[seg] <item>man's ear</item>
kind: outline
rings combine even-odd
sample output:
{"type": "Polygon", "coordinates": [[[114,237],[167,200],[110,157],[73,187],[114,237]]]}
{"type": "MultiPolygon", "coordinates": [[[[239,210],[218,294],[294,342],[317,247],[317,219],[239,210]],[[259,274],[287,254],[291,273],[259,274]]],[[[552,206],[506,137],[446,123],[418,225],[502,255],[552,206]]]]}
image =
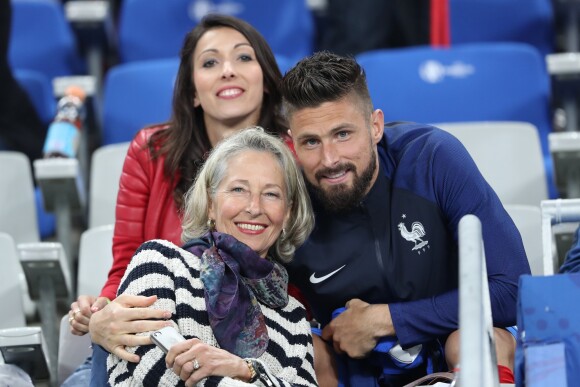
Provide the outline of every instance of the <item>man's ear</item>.
{"type": "Polygon", "coordinates": [[[382,138],[384,133],[384,113],[379,109],[375,109],[371,115],[371,133],[373,140],[373,144],[378,144],[382,138]]]}

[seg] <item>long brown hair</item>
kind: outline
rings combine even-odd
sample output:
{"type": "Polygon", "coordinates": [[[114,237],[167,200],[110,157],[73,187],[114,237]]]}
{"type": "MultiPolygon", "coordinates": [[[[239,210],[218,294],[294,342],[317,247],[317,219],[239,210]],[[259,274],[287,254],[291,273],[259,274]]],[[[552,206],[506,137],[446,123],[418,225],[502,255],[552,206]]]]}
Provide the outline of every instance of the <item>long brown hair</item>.
{"type": "Polygon", "coordinates": [[[264,76],[264,95],[259,120],[256,124],[265,128],[268,132],[282,136],[286,134],[287,126],[280,112],[281,106],[280,81],[282,76],[273,53],[265,39],[258,31],[245,21],[231,16],[216,14],[211,14],[204,17],[197,26],[186,35],[180,54],[180,63],[177,75],[173,97],[172,115],[167,128],[154,133],[148,144],[151,154],[155,158],[165,155],[164,171],[167,177],[173,181],[179,176],[174,192],[174,200],[180,209],[183,202],[183,195],[193,183],[198,170],[211,146],[205,125],[201,106],[194,108],[195,86],[193,82],[193,54],[200,38],[209,30],[221,27],[229,27],[241,33],[248,41],[254,50],[264,76]]]}

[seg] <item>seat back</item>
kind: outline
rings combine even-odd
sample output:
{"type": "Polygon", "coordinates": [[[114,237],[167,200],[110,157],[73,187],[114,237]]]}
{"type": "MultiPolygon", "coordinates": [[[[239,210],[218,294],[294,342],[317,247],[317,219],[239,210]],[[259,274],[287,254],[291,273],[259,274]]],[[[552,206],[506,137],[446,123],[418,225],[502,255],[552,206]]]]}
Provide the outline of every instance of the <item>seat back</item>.
{"type": "Polygon", "coordinates": [[[378,50],[360,54],[356,57],[366,72],[370,93],[376,108],[384,110],[386,121],[412,121],[425,123],[483,121],[516,121],[529,122],[537,128],[541,143],[550,197],[558,197],[552,177],[552,162],[547,142],[551,127],[549,98],[550,94],[550,80],[544,60],[537,50],[527,44],[509,43],[480,43],[453,47],[449,49],[435,49],[428,47],[421,47],[393,50],[378,50]]]}
{"type": "Polygon", "coordinates": [[[506,210],[514,222],[521,235],[528,260],[531,270],[532,275],[544,275],[542,251],[542,218],[541,211],[539,206],[523,205],[505,205],[506,210]]]}
{"type": "Polygon", "coordinates": [[[478,42],[521,42],[530,44],[537,48],[544,56],[553,52],[555,45],[554,22],[554,14],[552,0],[449,0],[450,26],[451,44],[458,44],[478,42]]]}
{"type": "Polygon", "coordinates": [[[131,141],[138,130],[147,125],[164,122],[170,119],[173,90],[179,62],[176,58],[129,63],[118,65],[110,69],[105,77],[103,102],[103,118],[102,145],[131,141]]]}
{"type": "Polygon", "coordinates": [[[121,7],[119,34],[119,52],[123,62],[161,58],[174,57],[178,55],[185,36],[207,13],[219,13],[232,15],[247,21],[263,35],[270,45],[274,53],[297,59],[312,52],[314,41],[314,26],[313,17],[305,0],[280,1],[262,0],[174,0],[167,2],[155,2],[143,0],[124,0],[121,7]]]}
{"type": "Polygon", "coordinates": [[[531,124],[524,122],[467,122],[463,123],[438,123],[437,126],[449,132],[459,139],[471,155],[482,174],[498,195],[503,204],[522,204],[539,206],[541,201],[548,198],[547,182],[542,153],[538,132],[531,124]]]}
{"type": "Polygon", "coordinates": [[[0,270],[0,329],[25,326],[26,322],[23,304],[22,287],[23,274],[14,240],[9,234],[0,231],[0,250],[2,253],[2,270],[0,270]]]}
{"type": "Polygon", "coordinates": [[[62,317],[60,324],[58,352],[57,380],[59,387],[63,382],[69,376],[84,362],[86,358],[92,354],[90,336],[87,334],[83,336],[76,336],[71,333],[68,319],[69,315],[67,314],[62,317]]]}
{"type": "Polygon", "coordinates": [[[105,225],[85,230],[82,234],[79,247],[79,258],[77,282],[77,294],[82,295],[99,295],[107,279],[113,261],[112,250],[112,244],[114,225],[105,225]]]}
{"type": "Polygon", "coordinates": [[[542,223],[542,242],[544,275],[551,275],[558,272],[571,245],[567,244],[566,248],[562,250],[562,243],[558,243],[558,233],[568,233],[570,239],[574,239],[574,234],[578,227],[580,220],[580,199],[556,199],[542,201],[541,205],[542,223]],[[558,231],[558,226],[570,225],[573,223],[572,229],[562,228],[558,231]]]}
{"type": "Polygon", "coordinates": [[[65,17],[62,3],[55,1],[20,0],[12,2],[12,18],[9,51],[9,60],[13,68],[26,69],[38,71],[44,74],[50,79],[59,76],[77,74],[81,73],[83,69],[82,63],[76,47],[76,39],[71,27],[65,17]]]}
{"type": "MultiPolygon", "coordinates": [[[[34,188],[31,168],[29,160],[23,153],[12,151],[0,151],[0,231],[8,234],[14,239],[14,244],[40,242],[40,237],[37,214],[37,206],[40,205],[38,200],[39,196],[34,188]]],[[[28,291],[28,287],[22,270],[19,265],[19,279],[26,317],[32,318],[36,312],[36,304],[31,301],[28,291]]]]}
{"type": "Polygon", "coordinates": [[[106,145],[95,150],[92,156],[90,179],[89,223],[89,228],[115,223],[115,210],[120,178],[129,143],[122,143],[106,145]]]}
{"type": "Polygon", "coordinates": [[[11,235],[17,244],[27,242],[36,242],[40,241],[39,229],[37,223],[35,198],[32,173],[30,163],[27,157],[23,154],[19,152],[9,151],[0,151],[0,232],[5,232],[11,235]]]}
{"type": "Polygon", "coordinates": [[[54,118],[56,111],[56,101],[50,80],[46,75],[38,71],[21,69],[16,69],[14,72],[14,76],[21,87],[25,90],[37,113],[42,122],[47,124],[54,118]]]}

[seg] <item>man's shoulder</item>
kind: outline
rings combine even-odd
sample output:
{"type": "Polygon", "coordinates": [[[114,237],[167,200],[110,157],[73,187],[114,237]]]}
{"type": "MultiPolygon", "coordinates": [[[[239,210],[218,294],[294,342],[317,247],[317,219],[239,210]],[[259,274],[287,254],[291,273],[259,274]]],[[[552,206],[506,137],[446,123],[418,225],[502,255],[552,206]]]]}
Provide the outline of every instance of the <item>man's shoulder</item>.
{"type": "Polygon", "coordinates": [[[407,147],[414,144],[419,144],[423,146],[429,145],[434,146],[447,141],[453,138],[453,136],[447,132],[434,126],[426,124],[411,122],[390,122],[385,123],[384,136],[389,148],[400,149],[407,147]]]}
{"type": "Polygon", "coordinates": [[[458,140],[449,133],[441,129],[431,125],[411,122],[391,122],[385,124],[384,134],[383,138],[378,145],[379,153],[384,161],[386,161],[387,169],[396,168],[409,162],[414,164],[418,161],[430,162],[436,153],[444,149],[456,152],[461,146],[458,140]]]}

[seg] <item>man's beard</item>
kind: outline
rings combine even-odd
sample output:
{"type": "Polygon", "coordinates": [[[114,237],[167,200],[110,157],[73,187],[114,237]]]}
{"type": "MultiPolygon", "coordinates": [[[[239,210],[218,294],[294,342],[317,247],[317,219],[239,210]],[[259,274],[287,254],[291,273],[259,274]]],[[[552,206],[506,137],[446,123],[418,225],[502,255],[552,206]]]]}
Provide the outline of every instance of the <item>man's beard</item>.
{"type": "Polygon", "coordinates": [[[362,200],[369,188],[376,168],[376,154],[371,148],[371,158],[369,163],[360,175],[357,173],[355,165],[351,163],[343,163],[336,167],[322,170],[317,172],[314,177],[319,183],[323,176],[332,175],[343,171],[350,170],[354,175],[353,183],[351,188],[347,188],[346,184],[339,184],[331,186],[326,190],[319,186],[314,185],[306,179],[306,183],[310,190],[328,212],[335,213],[351,209],[357,206],[362,200]]]}

